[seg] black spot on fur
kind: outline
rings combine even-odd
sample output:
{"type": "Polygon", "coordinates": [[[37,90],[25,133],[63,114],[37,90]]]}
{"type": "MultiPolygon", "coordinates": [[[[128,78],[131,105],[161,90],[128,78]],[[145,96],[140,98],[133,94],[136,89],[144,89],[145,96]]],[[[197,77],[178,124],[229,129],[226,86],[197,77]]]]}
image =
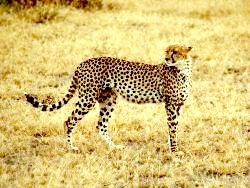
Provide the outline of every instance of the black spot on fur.
{"type": "Polygon", "coordinates": [[[57,109],[61,108],[62,104],[60,100],[58,103],[57,109]]]}
{"type": "Polygon", "coordinates": [[[42,108],[42,111],[46,111],[47,110],[47,106],[45,104],[42,108]]]}
{"type": "Polygon", "coordinates": [[[32,105],[34,102],[34,98],[32,96],[28,95],[26,95],[26,97],[27,101],[31,103],[32,105]]]}
{"type": "Polygon", "coordinates": [[[37,101],[36,100],[33,104],[33,106],[37,108],[39,106],[39,102],[37,101]]]}
{"type": "Polygon", "coordinates": [[[64,97],[63,100],[64,104],[67,104],[68,102],[64,97]]]}
{"type": "Polygon", "coordinates": [[[82,112],[82,116],[83,115],[87,114],[87,112],[82,112]]]}

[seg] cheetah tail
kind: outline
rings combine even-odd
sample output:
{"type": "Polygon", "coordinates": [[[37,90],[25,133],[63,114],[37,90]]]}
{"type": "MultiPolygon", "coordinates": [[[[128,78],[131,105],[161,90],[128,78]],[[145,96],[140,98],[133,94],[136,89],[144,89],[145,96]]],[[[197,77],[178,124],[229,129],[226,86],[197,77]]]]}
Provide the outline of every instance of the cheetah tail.
{"type": "Polygon", "coordinates": [[[76,85],[75,80],[76,82],[75,78],[72,82],[72,83],[68,92],[61,100],[52,104],[46,104],[42,102],[39,102],[36,98],[31,95],[26,93],[26,91],[24,94],[26,98],[27,102],[31,103],[33,107],[41,109],[43,111],[52,111],[56,109],[60,109],[63,105],[67,104],[68,102],[73,96],[76,91],[77,87],[77,83],[76,85]]]}

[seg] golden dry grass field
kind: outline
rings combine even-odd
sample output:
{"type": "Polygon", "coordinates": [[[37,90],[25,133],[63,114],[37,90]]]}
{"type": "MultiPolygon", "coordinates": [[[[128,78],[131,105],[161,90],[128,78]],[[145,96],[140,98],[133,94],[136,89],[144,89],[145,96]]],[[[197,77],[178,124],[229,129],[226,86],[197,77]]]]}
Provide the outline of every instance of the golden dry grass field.
{"type": "Polygon", "coordinates": [[[0,178],[0,187],[121,187],[250,187],[250,99],[250,0],[209,0],[205,1],[193,0],[186,1],[172,0],[152,0],[128,1],[103,0],[103,7],[98,10],[77,9],[70,6],[58,6],[47,5],[24,9],[19,9],[0,6],[0,178]],[[179,149],[185,154],[179,157],[171,155],[167,142],[168,136],[167,119],[163,104],[130,104],[120,97],[110,124],[110,134],[115,143],[126,145],[125,150],[110,150],[99,137],[96,127],[98,116],[98,104],[78,125],[74,135],[75,143],[80,149],[79,154],[67,150],[63,123],[73,110],[76,97],[60,110],[53,112],[40,112],[24,101],[23,92],[32,93],[40,99],[48,102],[55,101],[65,95],[70,84],[70,80],[74,70],[80,62],[88,58],[106,55],[153,64],[163,63],[164,57],[164,48],[171,44],[183,44],[193,46],[192,55],[195,61],[193,65],[193,84],[191,96],[182,111],[179,123],[178,136],[179,149]]]}

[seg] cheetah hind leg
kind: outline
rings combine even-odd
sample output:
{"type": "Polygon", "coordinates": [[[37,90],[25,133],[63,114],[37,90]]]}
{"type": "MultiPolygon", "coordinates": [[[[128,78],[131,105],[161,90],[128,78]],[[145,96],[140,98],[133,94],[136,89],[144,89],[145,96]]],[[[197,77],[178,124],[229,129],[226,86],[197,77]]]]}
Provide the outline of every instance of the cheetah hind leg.
{"type": "Polygon", "coordinates": [[[80,102],[77,102],[76,105],[75,110],[73,110],[71,115],[65,123],[65,127],[67,136],[67,141],[70,149],[74,151],[79,151],[78,147],[74,146],[73,143],[73,136],[72,134],[77,123],[78,122],[82,119],[84,115],[88,113],[90,109],[88,108],[82,108],[82,106],[80,102]]]}
{"type": "Polygon", "coordinates": [[[100,108],[100,114],[98,124],[99,134],[101,137],[106,143],[110,148],[115,149],[124,149],[124,146],[122,145],[115,145],[110,137],[109,138],[108,131],[108,122],[114,109],[116,102],[117,94],[116,96],[115,92],[110,89],[105,89],[101,94],[98,100],[100,108]]]}

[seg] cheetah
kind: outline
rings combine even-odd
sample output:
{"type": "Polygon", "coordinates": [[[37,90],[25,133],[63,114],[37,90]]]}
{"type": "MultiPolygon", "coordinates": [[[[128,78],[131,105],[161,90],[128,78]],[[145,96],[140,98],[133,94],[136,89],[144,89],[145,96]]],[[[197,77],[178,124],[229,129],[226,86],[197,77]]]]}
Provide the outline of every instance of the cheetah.
{"type": "Polygon", "coordinates": [[[191,83],[192,60],[189,54],[192,48],[181,45],[169,45],[165,51],[165,60],[162,64],[156,65],[144,64],[144,63],[128,61],[121,59],[110,57],[100,57],[88,59],[80,64],[75,71],[71,83],[70,87],[66,95],[58,102],[51,104],[45,104],[39,101],[30,94],[25,93],[26,100],[35,107],[45,111],[52,111],[60,108],[67,103],[77,91],[78,93],[78,100],[72,113],[65,122],[67,141],[70,149],[77,150],[79,148],[73,145],[72,134],[76,125],[95,105],[98,101],[100,110],[98,124],[99,134],[109,147],[123,148],[123,146],[114,144],[108,133],[109,120],[115,108],[117,96],[120,95],[128,101],[135,103],[165,103],[165,107],[167,116],[169,131],[169,142],[171,152],[177,152],[177,138],[176,133],[177,129],[179,112],[181,107],[188,96],[191,83]]]}

